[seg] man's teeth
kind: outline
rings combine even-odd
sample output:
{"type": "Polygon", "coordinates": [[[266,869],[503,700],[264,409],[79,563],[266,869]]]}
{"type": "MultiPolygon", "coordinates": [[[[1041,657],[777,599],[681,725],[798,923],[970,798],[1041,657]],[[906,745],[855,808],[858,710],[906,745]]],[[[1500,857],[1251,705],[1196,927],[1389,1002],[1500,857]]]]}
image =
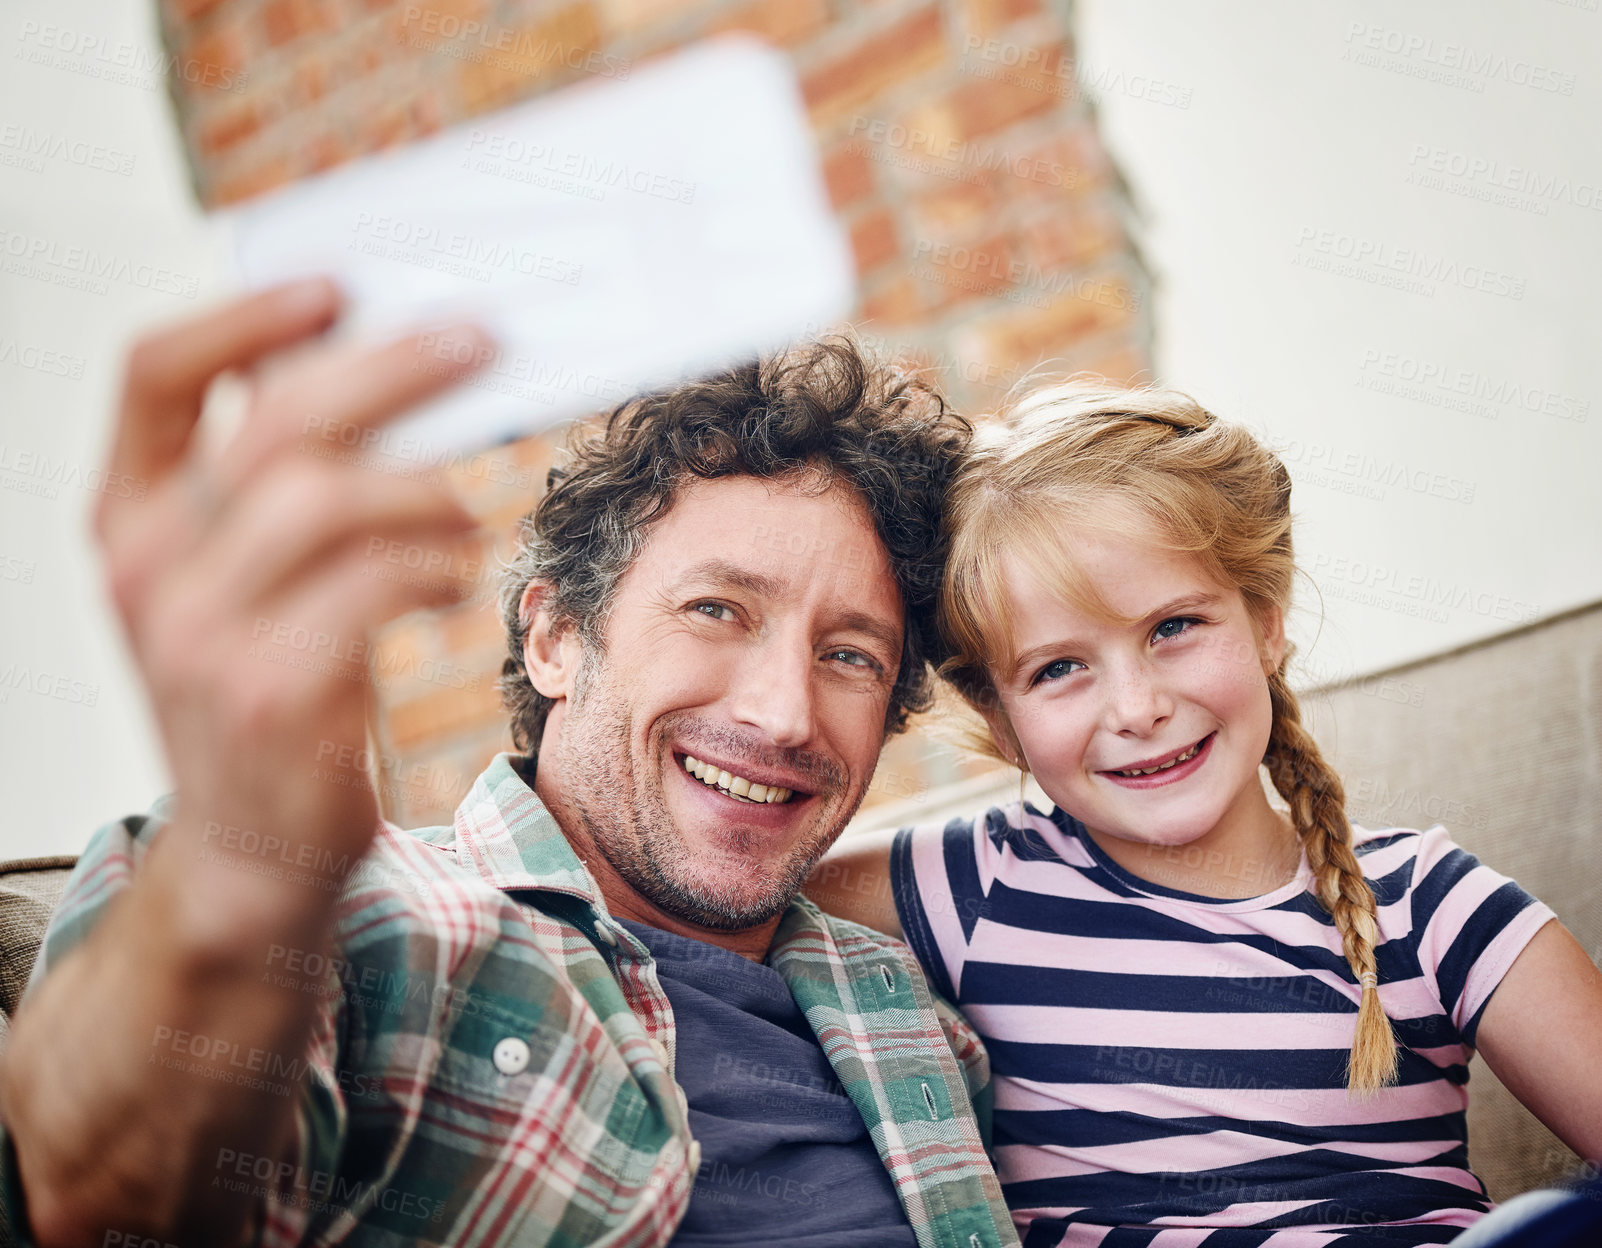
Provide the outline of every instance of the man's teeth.
{"type": "Polygon", "coordinates": [[[792,789],[755,783],[742,776],[735,775],[686,755],[684,761],[684,769],[710,787],[719,788],[740,800],[761,804],[778,804],[787,801],[792,795],[792,789]]]}
{"type": "Polygon", "coordinates": [[[1198,742],[1182,754],[1168,762],[1149,768],[1118,771],[1114,773],[1128,777],[1141,776],[1168,769],[1192,758],[1200,748],[1201,742],[1198,742]]]}

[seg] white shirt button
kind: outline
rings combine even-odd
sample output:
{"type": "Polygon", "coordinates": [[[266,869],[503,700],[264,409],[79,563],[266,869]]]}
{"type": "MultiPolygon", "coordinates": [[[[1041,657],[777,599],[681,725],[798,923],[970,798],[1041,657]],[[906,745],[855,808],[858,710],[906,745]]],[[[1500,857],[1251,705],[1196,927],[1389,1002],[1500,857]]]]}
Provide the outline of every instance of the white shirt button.
{"type": "Polygon", "coordinates": [[[497,1043],[493,1051],[493,1061],[498,1071],[505,1075],[515,1075],[524,1071],[530,1062],[530,1050],[528,1044],[520,1038],[514,1036],[504,1038],[497,1043]]]}
{"type": "Polygon", "coordinates": [[[617,937],[610,929],[605,920],[597,919],[594,926],[597,937],[608,947],[616,947],[618,943],[617,937]]]}

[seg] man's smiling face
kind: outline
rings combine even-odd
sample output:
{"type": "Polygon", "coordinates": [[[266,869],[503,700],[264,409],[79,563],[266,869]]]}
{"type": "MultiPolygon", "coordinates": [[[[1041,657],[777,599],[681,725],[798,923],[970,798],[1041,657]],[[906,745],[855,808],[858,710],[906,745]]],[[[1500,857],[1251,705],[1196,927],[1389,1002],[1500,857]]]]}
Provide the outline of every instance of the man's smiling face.
{"type": "Polygon", "coordinates": [[[845,487],[818,489],[815,477],[773,481],[736,476],[693,482],[682,489],[621,581],[604,622],[604,651],[585,653],[572,630],[549,640],[542,620],[530,632],[525,658],[538,687],[556,698],[539,751],[538,790],[582,853],[591,845],[628,889],[661,913],[707,929],[739,932],[778,916],[862,801],[879,756],[903,642],[903,609],[889,560],[863,503],[845,487]]]}

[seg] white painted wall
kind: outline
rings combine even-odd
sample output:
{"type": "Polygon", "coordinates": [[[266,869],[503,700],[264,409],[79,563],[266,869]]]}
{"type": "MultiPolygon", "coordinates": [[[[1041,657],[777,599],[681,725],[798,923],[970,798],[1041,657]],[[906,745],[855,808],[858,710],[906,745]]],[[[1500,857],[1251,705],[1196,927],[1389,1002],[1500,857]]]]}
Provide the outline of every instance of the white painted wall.
{"type": "Polygon", "coordinates": [[[1099,101],[1103,131],[1148,219],[1142,240],[1158,279],[1157,357],[1162,380],[1265,432],[1283,448],[1296,483],[1299,553],[1309,575],[1296,628],[1309,660],[1304,682],[1367,672],[1484,637],[1602,596],[1602,137],[1602,16],[1596,0],[1485,5],[1429,0],[1402,6],[1373,3],[1188,3],[1183,0],[1078,0],[1082,80],[1099,101]]]}
{"type": "MultiPolygon", "coordinates": [[[[1602,491],[1594,480],[1602,464],[1602,323],[1602,139],[1602,13],[1549,0],[1510,6],[1192,3],[1167,0],[1079,0],[1083,63],[1110,141],[1149,219],[1144,242],[1159,276],[1159,357],[1164,378],[1279,440],[1297,477],[1301,551],[1324,602],[1309,591],[1298,627],[1316,678],[1376,670],[1602,596],[1602,491]],[[1555,411],[1529,411],[1496,397],[1464,400],[1436,382],[1416,394],[1385,392],[1395,375],[1426,367],[1452,385],[1534,393],[1555,411]],[[1442,179],[1461,194],[1419,183],[1433,161],[1482,163],[1535,184],[1500,204],[1487,174],[1442,179]],[[1421,294],[1380,284],[1399,275],[1375,262],[1454,267],[1460,276],[1421,294]],[[1442,59],[1507,57],[1440,82],[1442,59]],[[1360,245],[1369,257],[1348,274],[1326,267],[1360,245]],[[1409,48],[1393,57],[1367,48],[1368,38],[1409,48]],[[1465,271],[1492,292],[1458,285],[1465,271]],[[1535,71],[1559,93],[1526,82],[1535,71]]],[[[0,20],[0,542],[0,857],[77,851],[98,823],[144,806],[167,785],[159,750],[103,594],[86,523],[94,492],[80,484],[102,463],[122,350],[139,327],[189,313],[221,293],[219,240],[192,205],[162,86],[150,6],[8,0],[0,20]],[[76,246],[128,267],[98,294],[65,286],[76,246]],[[15,247],[51,249],[61,264],[20,272],[15,247]]]]}
{"type": "Polygon", "coordinates": [[[100,823],[147,807],[167,786],[160,750],[102,586],[88,525],[111,428],[123,351],[140,328],[192,314],[220,291],[220,254],[213,234],[193,204],[165,92],[152,4],[100,4],[90,0],[8,0],[0,9],[0,565],[0,783],[6,814],[0,821],[0,858],[78,851],[100,823]],[[61,284],[83,278],[82,266],[111,265],[100,292],[61,284]]]}

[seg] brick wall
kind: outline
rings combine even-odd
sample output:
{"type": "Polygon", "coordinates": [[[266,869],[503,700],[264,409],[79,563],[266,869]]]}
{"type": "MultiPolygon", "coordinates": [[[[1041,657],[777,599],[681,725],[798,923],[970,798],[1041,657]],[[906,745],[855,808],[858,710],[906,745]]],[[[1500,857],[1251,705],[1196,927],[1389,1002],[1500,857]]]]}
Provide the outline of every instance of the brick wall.
{"type": "MultiPolygon", "coordinates": [[[[860,276],[855,322],[871,344],[932,369],[961,409],[980,410],[1038,363],[1132,380],[1149,367],[1148,281],[1126,236],[1127,202],[1095,127],[1094,106],[1075,83],[1071,0],[418,0],[160,0],[164,37],[174,55],[173,92],[198,194],[210,206],[226,204],[522,97],[594,75],[624,76],[643,59],[716,31],[753,30],[790,52],[812,117],[831,197],[851,238],[860,276]]],[[[451,473],[487,526],[476,598],[453,611],[412,616],[389,629],[375,659],[384,801],[404,824],[443,819],[490,754],[509,745],[494,683],[504,645],[494,605],[495,559],[511,550],[517,519],[534,505],[556,438],[517,442],[451,473]]],[[[920,730],[891,743],[868,801],[906,800],[974,769],[920,730]]]]}

